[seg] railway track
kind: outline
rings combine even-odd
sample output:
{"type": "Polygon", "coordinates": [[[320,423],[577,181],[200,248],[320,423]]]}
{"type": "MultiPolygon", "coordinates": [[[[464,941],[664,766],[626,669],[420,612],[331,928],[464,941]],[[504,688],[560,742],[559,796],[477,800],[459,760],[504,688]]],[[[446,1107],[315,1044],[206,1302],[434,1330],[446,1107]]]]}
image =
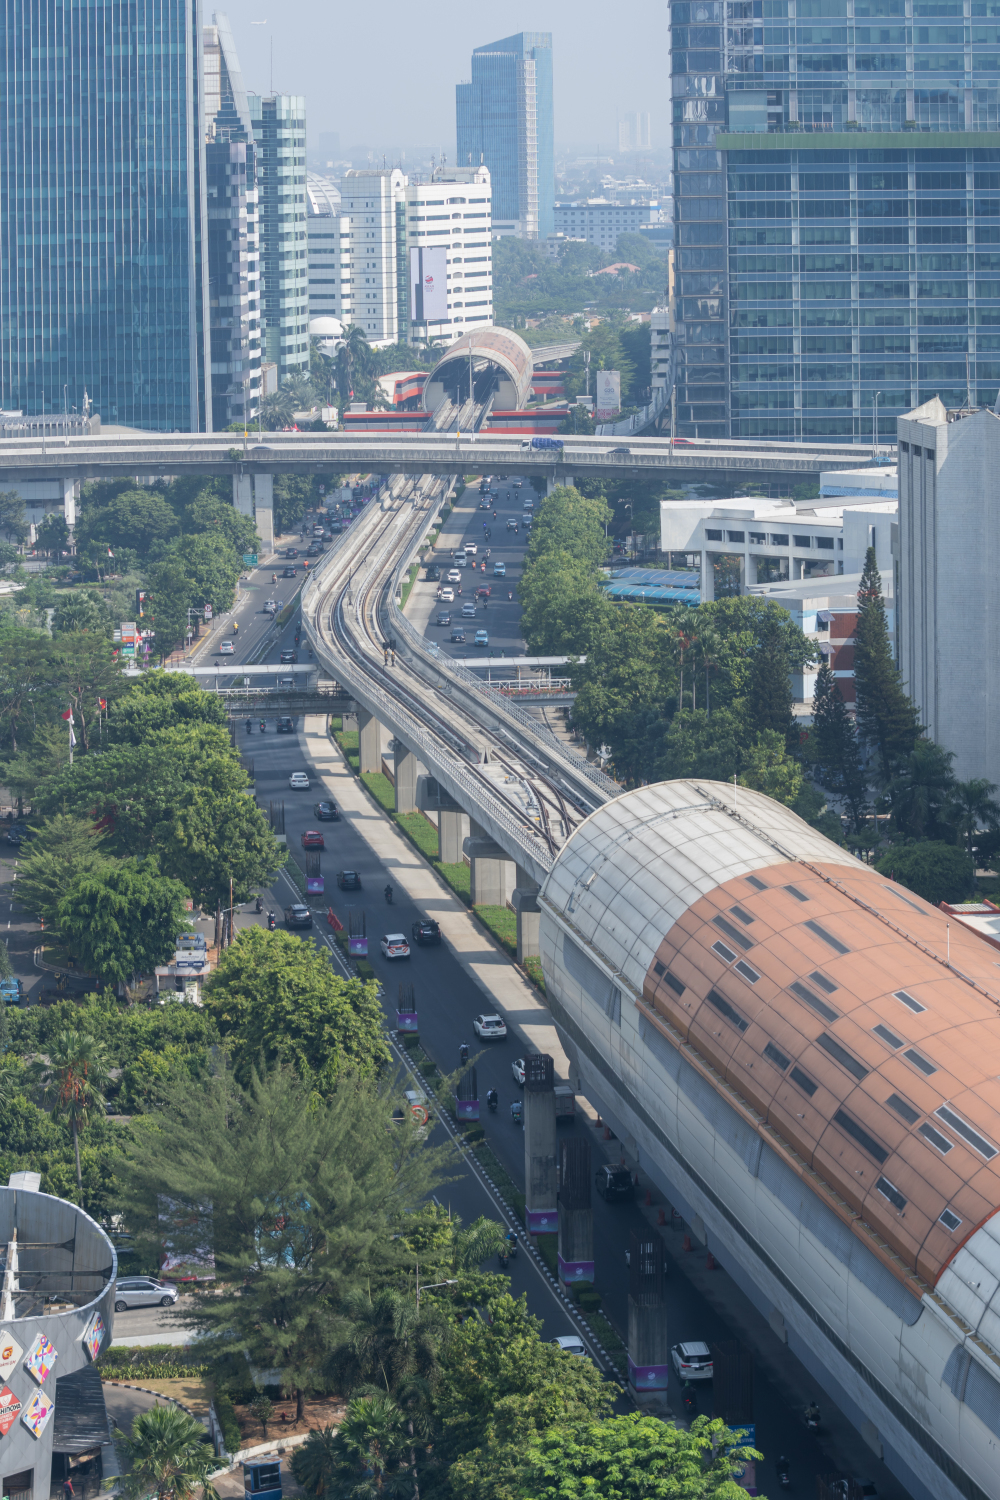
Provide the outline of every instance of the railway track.
{"type": "MultiPolygon", "coordinates": [[[[397,602],[399,582],[448,491],[450,480],[424,475],[394,479],[380,508],[374,505],[347,531],[312,578],[303,596],[303,621],[318,660],[413,751],[442,786],[533,878],[540,879],[571,832],[589,813],[618,793],[618,786],[553,736],[548,729],[462,666],[431,648],[406,620],[397,602]],[[386,644],[395,640],[395,666],[386,662],[386,644]]],[[[469,402],[444,415],[452,428],[473,424],[469,402]]]]}

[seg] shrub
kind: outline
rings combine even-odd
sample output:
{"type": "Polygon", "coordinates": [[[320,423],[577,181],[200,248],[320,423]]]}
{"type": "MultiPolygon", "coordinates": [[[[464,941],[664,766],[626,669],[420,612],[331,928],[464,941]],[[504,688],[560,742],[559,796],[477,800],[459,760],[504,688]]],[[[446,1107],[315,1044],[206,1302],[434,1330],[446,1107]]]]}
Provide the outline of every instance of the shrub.
{"type": "Polygon", "coordinates": [[[241,1449],[243,1442],[233,1403],[229,1396],[223,1392],[216,1392],[213,1403],[217,1418],[222,1430],[223,1441],[228,1452],[233,1455],[241,1449]]]}

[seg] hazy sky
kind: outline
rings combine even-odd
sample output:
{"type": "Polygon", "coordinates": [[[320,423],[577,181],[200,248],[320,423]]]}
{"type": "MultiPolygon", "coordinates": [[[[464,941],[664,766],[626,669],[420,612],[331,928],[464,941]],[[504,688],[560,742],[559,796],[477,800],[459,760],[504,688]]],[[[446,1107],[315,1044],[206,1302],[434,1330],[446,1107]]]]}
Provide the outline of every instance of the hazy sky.
{"type": "MultiPolygon", "coordinates": [[[[312,0],[229,0],[223,6],[230,18],[248,90],[269,92],[272,42],[274,89],[306,96],[309,141],[316,144],[319,131],[339,131],[343,150],[361,142],[388,151],[409,145],[438,145],[453,161],[455,148],[454,84],[470,76],[471,49],[525,29],[553,33],[556,142],[584,145],[614,154],[617,147],[616,111],[649,110],[655,147],[668,146],[669,102],[668,12],[666,0],[638,0],[620,6],[573,0],[538,0],[529,8],[507,4],[479,8],[446,0],[423,6],[392,0],[379,4],[333,4],[312,0]]],[[[212,16],[213,0],[205,0],[205,20],[212,16]]]]}

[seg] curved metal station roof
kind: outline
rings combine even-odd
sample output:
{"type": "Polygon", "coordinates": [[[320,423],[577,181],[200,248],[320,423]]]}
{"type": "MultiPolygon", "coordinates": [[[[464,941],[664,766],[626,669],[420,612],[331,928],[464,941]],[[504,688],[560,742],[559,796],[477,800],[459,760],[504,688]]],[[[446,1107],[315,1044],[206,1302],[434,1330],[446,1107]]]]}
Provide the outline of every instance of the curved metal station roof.
{"type": "Polygon", "coordinates": [[[901,1280],[939,1288],[972,1327],[1000,1351],[1000,1155],[1000,965],[997,950],[926,902],[874,872],[764,795],[718,782],[674,781],[630,792],[600,808],[572,835],[542,887],[543,902],[631,996],[640,1014],[702,1071],[901,1280]]]}
{"type": "Polygon", "coordinates": [[[463,334],[445,350],[429,377],[429,383],[440,378],[439,372],[454,361],[468,361],[471,348],[473,360],[483,359],[499,367],[513,384],[517,394],[516,410],[523,410],[529,396],[533,374],[533,359],[530,347],[515,332],[497,327],[488,327],[478,331],[470,331],[463,334]]]}

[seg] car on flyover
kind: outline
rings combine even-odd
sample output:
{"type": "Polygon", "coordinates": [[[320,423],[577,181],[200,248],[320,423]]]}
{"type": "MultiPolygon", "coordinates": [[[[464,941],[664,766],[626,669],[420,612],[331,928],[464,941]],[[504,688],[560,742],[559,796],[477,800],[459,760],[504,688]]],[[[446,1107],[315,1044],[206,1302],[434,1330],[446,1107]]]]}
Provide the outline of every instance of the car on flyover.
{"type": "Polygon", "coordinates": [[[284,909],[284,918],[287,928],[311,928],[313,924],[312,914],[308,906],[303,903],[293,903],[284,909]]]}
{"type": "Polygon", "coordinates": [[[505,1040],[507,1036],[507,1025],[503,1018],[495,1013],[477,1015],[473,1021],[473,1029],[477,1037],[483,1040],[505,1040]]]}
{"type": "Polygon", "coordinates": [[[313,829],[305,830],[301,835],[301,844],[304,849],[325,849],[325,838],[321,831],[313,829]]]}
{"type": "Polygon", "coordinates": [[[440,945],[441,941],[441,934],[439,924],[432,919],[420,919],[412,924],[411,931],[412,941],[421,946],[440,945]]]}
{"type": "Polygon", "coordinates": [[[346,890],[362,890],[362,883],[360,875],[357,871],[344,869],[337,873],[337,884],[339,889],[346,890]]]}
{"type": "Polygon", "coordinates": [[[292,773],[289,778],[289,785],[291,789],[302,790],[308,790],[310,787],[310,780],[306,773],[300,771],[292,773]]]}
{"type": "Polygon", "coordinates": [[[410,948],[404,933],[384,934],[380,939],[380,949],[385,959],[401,959],[410,957],[410,948]]]}

